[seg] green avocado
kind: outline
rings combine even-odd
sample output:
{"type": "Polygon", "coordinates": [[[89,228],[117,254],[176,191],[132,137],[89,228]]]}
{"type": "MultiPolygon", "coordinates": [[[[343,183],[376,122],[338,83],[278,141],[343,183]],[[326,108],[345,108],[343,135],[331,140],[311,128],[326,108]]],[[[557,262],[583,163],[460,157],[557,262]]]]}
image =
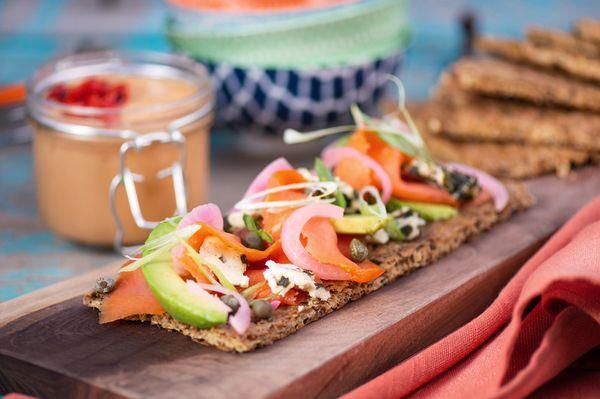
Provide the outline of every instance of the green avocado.
{"type": "MultiPolygon", "coordinates": [[[[154,295],[169,315],[181,322],[200,328],[205,328],[226,323],[228,317],[228,313],[214,307],[214,305],[206,302],[189,291],[185,283],[177,274],[173,269],[169,256],[160,256],[155,260],[153,260],[142,266],[142,271],[146,280],[154,295]]],[[[170,255],[170,251],[166,252],[170,255]]]]}
{"type": "Polygon", "coordinates": [[[372,234],[381,228],[385,225],[386,220],[376,216],[354,215],[347,215],[338,219],[332,219],[332,223],[336,232],[343,234],[372,234]]]}
{"type": "Polygon", "coordinates": [[[393,198],[388,202],[387,206],[389,213],[401,208],[404,206],[418,213],[425,221],[434,221],[448,219],[458,215],[457,209],[448,205],[424,203],[422,202],[406,201],[393,198]]]}

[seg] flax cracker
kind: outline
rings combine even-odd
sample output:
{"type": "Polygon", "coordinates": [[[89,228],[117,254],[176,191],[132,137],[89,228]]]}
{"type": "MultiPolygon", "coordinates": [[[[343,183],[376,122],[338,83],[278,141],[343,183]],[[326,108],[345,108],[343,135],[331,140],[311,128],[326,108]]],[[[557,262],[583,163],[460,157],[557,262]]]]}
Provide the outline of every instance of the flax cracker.
{"type": "Polygon", "coordinates": [[[584,40],[588,41],[597,45],[600,45],[600,20],[582,19],[577,21],[574,27],[574,34],[584,40]]]}
{"type": "MultiPolygon", "coordinates": [[[[271,320],[265,320],[253,323],[244,335],[239,335],[227,325],[205,329],[198,329],[177,321],[167,315],[141,315],[130,318],[133,320],[146,321],[166,329],[179,332],[202,344],[216,347],[226,351],[247,352],[273,343],[295,332],[309,323],[321,318],[351,301],[358,299],[392,282],[401,276],[421,267],[428,265],[457,248],[469,238],[489,229],[495,224],[508,218],[514,213],[530,207],[535,201],[523,184],[515,182],[505,182],[511,196],[507,207],[499,214],[495,211],[493,203],[489,202],[465,207],[457,217],[444,221],[435,222],[425,227],[420,238],[410,242],[395,242],[373,248],[371,252],[371,259],[378,262],[385,271],[383,275],[371,282],[364,284],[345,282],[333,282],[325,284],[332,294],[328,301],[312,300],[304,306],[286,306],[278,309],[271,320]]],[[[83,301],[88,307],[99,308],[103,299],[101,295],[91,293],[84,296],[83,301]]]]}
{"type": "Polygon", "coordinates": [[[518,41],[509,39],[503,39],[487,37],[483,37],[476,41],[476,49],[481,52],[493,55],[515,62],[528,64],[539,67],[560,70],[574,77],[592,81],[597,83],[600,82],[600,59],[591,59],[581,55],[576,55],[552,48],[537,47],[531,43],[518,41]]]}
{"type": "Polygon", "coordinates": [[[436,135],[443,135],[457,140],[468,141],[478,141],[559,146],[591,152],[600,152],[600,114],[546,107],[540,107],[517,101],[497,99],[465,93],[448,91],[442,88],[438,93],[434,102],[423,108],[420,116],[424,121],[429,132],[436,135]]]}
{"type": "Polygon", "coordinates": [[[535,46],[550,48],[563,51],[567,53],[592,58],[600,58],[600,44],[591,43],[569,33],[558,30],[534,27],[527,30],[527,40],[535,46]]]}
{"type": "Polygon", "coordinates": [[[535,145],[509,144],[503,144],[479,142],[464,142],[456,141],[440,136],[432,136],[426,135],[429,148],[436,159],[446,162],[460,162],[485,171],[495,176],[522,179],[555,172],[559,177],[565,177],[569,173],[572,166],[584,165],[595,159],[594,155],[589,152],[558,147],[535,145]]]}
{"type": "Polygon", "coordinates": [[[541,71],[526,66],[513,64],[503,60],[467,58],[457,62],[446,72],[442,76],[441,82],[443,86],[475,93],[498,97],[519,99],[541,105],[555,105],[598,112],[600,108],[600,86],[585,82],[577,81],[556,72],[541,71]]]}

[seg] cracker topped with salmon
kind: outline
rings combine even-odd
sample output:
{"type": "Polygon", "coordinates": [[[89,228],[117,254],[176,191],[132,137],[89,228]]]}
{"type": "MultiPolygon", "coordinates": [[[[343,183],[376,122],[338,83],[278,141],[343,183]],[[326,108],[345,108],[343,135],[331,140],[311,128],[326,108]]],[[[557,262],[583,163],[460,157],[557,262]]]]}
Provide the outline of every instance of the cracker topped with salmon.
{"type": "Polygon", "coordinates": [[[101,324],[123,319],[147,321],[164,328],[181,332],[196,341],[230,351],[244,352],[273,343],[348,303],[376,290],[415,269],[429,264],[460,246],[463,242],[516,212],[532,205],[534,200],[521,183],[499,181],[483,172],[460,164],[439,164],[432,159],[428,149],[406,109],[401,95],[399,110],[403,120],[397,117],[372,118],[352,107],[355,124],[306,133],[288,130],[283,138],[289,145],[340,134],[315,160],[313,169],[296,168],[282,157],[271,162],[251,183],[242,199],[226,215],[214,204],[200,205],[187,214],[165,220],[155,228],[137,254],[121,268],[118,279],[100,278],[95,289],[84,297],[84,304],[99,309],[101,324]]]}

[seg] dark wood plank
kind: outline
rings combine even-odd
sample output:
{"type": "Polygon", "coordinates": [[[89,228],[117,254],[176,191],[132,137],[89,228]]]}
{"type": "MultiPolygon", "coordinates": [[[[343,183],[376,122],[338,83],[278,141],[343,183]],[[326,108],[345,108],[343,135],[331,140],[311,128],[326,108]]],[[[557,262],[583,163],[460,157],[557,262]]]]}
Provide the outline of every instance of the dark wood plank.
{"type": "Polygon", "coordinates": [[[554,231],[578,209],[600,192],[600,168],[586,168],[567,180],[545,177],[527,183],[540,201],[537,206],[473,240],[431,267],[424,268],[308,326],[297,333],[267,348],[243,355],[224,353],[192,343],[185,337],[131,321],[98,326],[95,312],[83,307],[78,296],[23,315],[0,328],[0,390],[16,389],[49,398],[84,396],[91,397],[151,397],[170,398],[199,397],[220,398],[241,396],[255,398],[335,397],[380,373],[468,321],[486,306],[527,257],[554,231]]]}

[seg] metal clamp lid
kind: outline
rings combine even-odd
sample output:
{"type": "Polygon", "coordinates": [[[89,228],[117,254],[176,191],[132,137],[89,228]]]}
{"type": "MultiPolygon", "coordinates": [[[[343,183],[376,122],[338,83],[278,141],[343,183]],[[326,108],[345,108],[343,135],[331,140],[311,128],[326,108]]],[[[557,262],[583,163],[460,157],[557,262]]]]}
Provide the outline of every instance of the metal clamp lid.
{"type": "Polygon", "coordinates": [[[121,145],[119,153],[120,159],[120,166],[118,174],[114,177],[110,185],[109,196],[111,211],[116,224],[116,231],[114,243],[115,250],[125,255],[129,255],[138,250],[138,246],[125,247],[123,243],[124,227],[118,213],[116,203],[116,193],[119,186],[123,184],[132,216],[137,226],[144,229],[152,229],[157,226],[160,221],[149,221],[144,218],[137,193],[135,183],[144,181],[144,176],[131,172],[126,166],[127,153],[132,150],[140,151],[156,143],[168,144],[169,143],[176,143],[179,149],[179,158],[170,166],[158,172],[156,176],[161,180],[169,176],[172,177],[176,206],[176,214],[182,215],[187,213],[187,193],[183,170],[183,166],[185,162],[185,138],[178,129],[170,132],[158,132],[141,135],[132,140],[126,142],[121,145]]]}

